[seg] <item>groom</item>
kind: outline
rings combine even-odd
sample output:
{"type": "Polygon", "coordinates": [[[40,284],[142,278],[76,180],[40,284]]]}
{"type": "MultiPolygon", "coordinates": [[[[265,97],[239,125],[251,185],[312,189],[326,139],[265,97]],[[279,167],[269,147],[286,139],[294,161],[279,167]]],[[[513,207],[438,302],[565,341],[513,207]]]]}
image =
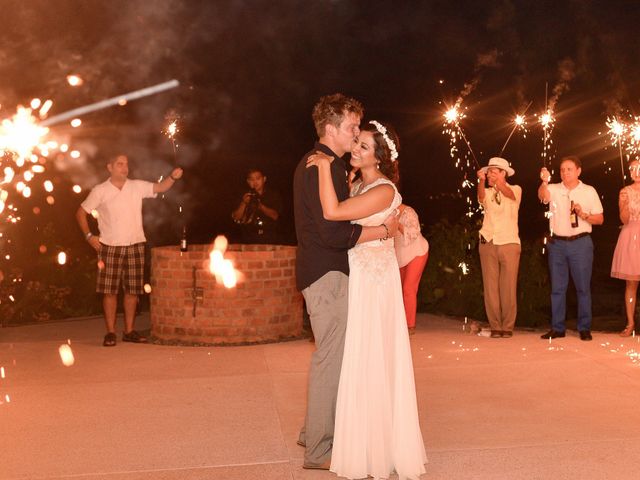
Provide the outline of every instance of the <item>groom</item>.
{"type": "Polygon", "coordinates": [[[309,371],[307,412],[304,425],[300,433],[298,444],[305,446],[304,469],[329,469],[334,431],[336,400],[343,353],[348,307],[348,279],[349,267],[347,251],[358,243],[384,238],[395,233],[398,219],[392,214],[381,226],[365,227],[345,221],[329,221],[324,219],[319,194],[318,168],[306,168],[307,158],[317,150],[335,158],[331,165],[332,179],[339,202],[349,198],[347,180],[348,168],[342,157],[350,151],[360,131],[359,127],[364,108],[358,101],[338,93],[322,97],[314,107],[312,116],[319,139],[297,166],[294,177],[294,215],[298,245],[296,266],[297,286],[304,296],[315,340],[316,350],[313,354],[309,371]]]}

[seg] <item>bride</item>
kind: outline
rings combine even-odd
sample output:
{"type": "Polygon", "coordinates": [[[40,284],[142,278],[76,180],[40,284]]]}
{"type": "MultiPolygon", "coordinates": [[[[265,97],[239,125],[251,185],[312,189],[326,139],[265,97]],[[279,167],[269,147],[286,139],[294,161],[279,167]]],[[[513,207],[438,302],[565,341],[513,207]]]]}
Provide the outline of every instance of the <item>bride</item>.
{"type": "MultiPolygon", "coordinates": [[[[365,478],[386,479],[395,469],[400,479],[417,479],[425,471],[426,455],[419,423],[412,360],[403,302],[400,277],[392,239],[388,234],[386,238],[358,244],[349,251],[349,304],[344,354],[337,398],[335,431],[330,471],[351,479],[365,478]]],[[[308,158],[307,167],[316,166],[319,171],[319,190],[324,217],[329,220],[350,220],[363,226],[380,225],[388,215],[400,205],[402,200],[391,179],[397,176],[398,139],[394,133],[379,122],[371,121],[362,130],[352,150],[351,166],[359,170],[360,178],[352,184],[351,198],[339,203],[331,179],[330,166],[331,158],[319,151],[308,158]]]]}

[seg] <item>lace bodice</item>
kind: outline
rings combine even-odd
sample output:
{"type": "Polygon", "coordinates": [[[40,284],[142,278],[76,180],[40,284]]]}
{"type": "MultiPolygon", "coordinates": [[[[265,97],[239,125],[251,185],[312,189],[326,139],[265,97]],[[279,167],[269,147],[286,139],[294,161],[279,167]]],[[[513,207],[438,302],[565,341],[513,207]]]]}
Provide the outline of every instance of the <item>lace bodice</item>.
{"type": "Polygon", "coordinates": [[[623,189],[626,191],[629,201],[629,221],[640,221],[640,190],[636,189],[631,186],[628,186],[623,189]]]}
{"type": "Polygon", "coordinates": [[[396,208],[402,203],[402,199],[393,182],[385,178],[380,178],[365,187],[362,187],[362,183],[358,182],[353,185],[350,196],[353,197],[362,194],[375,187],[382,184],[387,184],[392,186],[394,190],[394,197],[390,206],[383,210],[362,219],[352,221],[352,223],[356,223],[365,226],[379,226],[389,215],[396,208]]]}
{"type": "MultiPolygon", "coordinates": [[[[393,236],[387,240],[382,241],[378,239],[371,241],[358,244],[349,251],[349,263],[351,269],[358,269],[364,271],[381,283],[386,283],[390,276],[384,274],[391,269],[398,269],[398,265],[395,253],[393,236]]],[[[361,194],[378,185],[383,184],[390,184],[394,189],[394,196],[390,205],[385,209],[362,219],[351,221],[364,226],[380,226],[390,213],[402,203],[402,199],[395,186],[391,181],[385,178],[381,178],[363,188],[361,183],[359,182],[354,185],[351,192],[351,197],[361,194]]]]}

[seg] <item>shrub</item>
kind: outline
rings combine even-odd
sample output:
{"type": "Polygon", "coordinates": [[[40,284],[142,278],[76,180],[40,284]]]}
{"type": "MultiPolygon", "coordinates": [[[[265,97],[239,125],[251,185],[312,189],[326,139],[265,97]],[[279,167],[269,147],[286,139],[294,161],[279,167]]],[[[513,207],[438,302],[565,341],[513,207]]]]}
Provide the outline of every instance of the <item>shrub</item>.
{"type": "MultiPolygon", "coordinates": [[[[478,233],[481,223],[476,219],[465,217],[455,223],[443,220],[434,225],[426,235],[430,244],[429,260],[419,288],[419,303],[420,309],[453,316],[464,316],[479,320],[486,321],[484,306],[482,275],[478,251],[478,233]]],[[[547,265],[540,242],[523,241],[520,262],[518,286],[518,306],[517,327],[539,327],[548,324],[550,315],[549,282],[547,265]]]]}

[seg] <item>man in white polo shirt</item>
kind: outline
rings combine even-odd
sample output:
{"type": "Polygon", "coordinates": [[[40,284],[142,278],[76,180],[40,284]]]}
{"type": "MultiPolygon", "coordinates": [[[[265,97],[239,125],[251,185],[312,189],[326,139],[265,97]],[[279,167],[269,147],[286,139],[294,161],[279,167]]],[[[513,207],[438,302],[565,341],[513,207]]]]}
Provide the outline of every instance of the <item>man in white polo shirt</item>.
{"type": "Polygon", "coordinates": [[[521,248],[518,225],[518,212],[523,190],[517,185],[510,185],[506,179],[516,173],[505,158],[494,157],[489,160],[488,165],[477,172],[478,180],[478,200],[484,211],[483,223],[479,233],[480,237],[479,251],[483,280],[485,309],[490,325],[492,338],[508,338],[512,337],[517,313],[517,286],[519,263],[521,248]],[[488,181],[489,190],[486,188],[485,181],[488,181]]]}
{"type": "Polygon", "coordinates": [[[109,179],[93,188],[76,213],[78,223],[87,241],[98,253],[98,274],[96,291],[103,294],[103,308],[107,332],[103,342],[103,346],[115,346],[117,338],[115,332],[117,297],[121,280],[124,292],[124,309],[125,327],[122,338],[123,341],[143,343],[148,340],[133,328],[138,299],[138,295],[143,294],[144,248],[146,240],[143,229],[142,216],[142,199],[147,198],[154,198],[156,194],[168,191],[183,174],[182,168],[175,168],[168,177],[158,183],[128,179],[129,170],[127,157],[121,155],[110,160],[106,167],[111,175],[109,179]],[[97,214],[99,235],[92,235],[86,216],[94,212],[97,214]]]}
{"type": "Polygon", "coordinates": [[[604,220],[602,203],[594,187],[581,183],[579,179],[581,172],[581,160],[575,156],[569,156],[562,159],[560,167],[561,183],[549,184],[550,174],[546,168],[542,168],[540,175],[542,182],[538,190],[538,197],[544,204],[550,204],[550,226],[551,236],[548,246],[548,259],[551,281],[551,303],[552,311],[551,330],[540,337],[544,339],[565,337],[566,293],[570,274],[576,288],[578,304],[578,317],[577,326],[581,341],[592,341],[591,328],[592,313],[591,306],[591,281],[593,258],[593,245],[591,237],[592,225],[601,225],[604,220]]]}

